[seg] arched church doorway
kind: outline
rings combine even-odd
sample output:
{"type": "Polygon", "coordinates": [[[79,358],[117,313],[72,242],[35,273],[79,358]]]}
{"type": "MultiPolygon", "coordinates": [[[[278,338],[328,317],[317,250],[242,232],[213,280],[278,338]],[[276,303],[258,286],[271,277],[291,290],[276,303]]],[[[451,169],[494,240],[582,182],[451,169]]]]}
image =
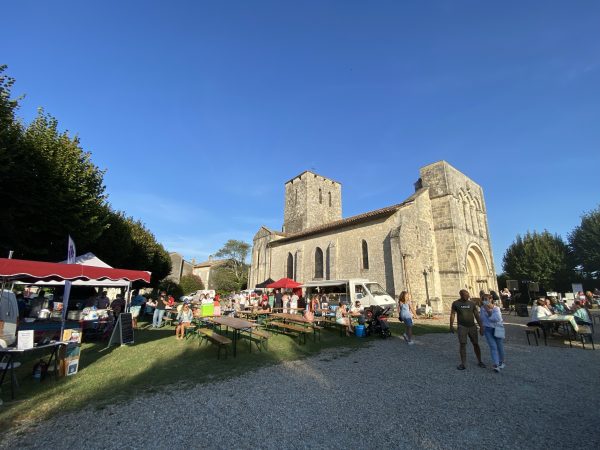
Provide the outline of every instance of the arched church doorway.
{"type": "Polygon", "coordinates": [[[489,283],[489,271],[485,256],[478,245],[473,245],[468,248],[466,259],[466,269],[467,273],[466,279],[467,289],[473,297],[479,297],[479,292],[482,290],[488,293],[490,288],[489,283]]]}

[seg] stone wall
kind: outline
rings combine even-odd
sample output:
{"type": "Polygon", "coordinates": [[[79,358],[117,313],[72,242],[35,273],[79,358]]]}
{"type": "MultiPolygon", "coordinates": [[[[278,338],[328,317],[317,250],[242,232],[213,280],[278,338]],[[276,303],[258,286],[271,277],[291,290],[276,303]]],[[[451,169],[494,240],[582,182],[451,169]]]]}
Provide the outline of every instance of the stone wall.
{"type": "Polygon", "coordinates": [[[472,180],[444,161],[423,167],[420,172],[423,186],[429,189],[433,222],[436,238],[441,287],[444,297],[445,305],[457,298],[459,289],[469,289],[473,297],[478,295],[479,289],[490,290],[497,290],[495,270],[488,229],[487,216],[482,188],[472,180]],[[469,253],[481,254],[482,264],[486,266],[485,273],[470,274],[468,269],[467,258],[469,253]]]}
{"type": "MultiPolygon", "coordinates": [[[[422,168],[416,192],[397,211],[373,217],[359,223],[337,226],[316,234],[310,234],[293,239],[262,227],[254,238],[249,286],[253,286],[270,277],[275,280],[288,276],[288,255],[293,260],[293,277],[300,283],[315,279],[315,255],[317,247],[323,251],[324,279],[366,278],[379,283],[392,295],[397,295],[403,290],[410,290],[416,304],[424,304],[428,297],[435,312],[447,311],[461,289],[468,288],[477,297],[480,288],[497,290],[495,271],[489,236],[485,203],[481,187],[446,162],[441,161],[422,168]],[[368,247],[368,268],[363,267],[363,240],[368,247]]],[[[341,218],[341,186],[332,181],[308,172],[286,183],[286,232],[299,231],[341,218]],[[332,208],[328,207],[328,193],[325,188],[338,186],[338,194],[332,195],[332,208]],[[293,206],[302,201],[306,206],[293,206]],[[323,195],[319,203],[319,187],[323,195]]]]}
{"type": "Polygon", "coordinates": [[[285,185],[284,221],[283,232],[288,233],[294,233],[325,224],[342,218],[341,184],[329,179],[308,171],[289,181],[285,185]]]}

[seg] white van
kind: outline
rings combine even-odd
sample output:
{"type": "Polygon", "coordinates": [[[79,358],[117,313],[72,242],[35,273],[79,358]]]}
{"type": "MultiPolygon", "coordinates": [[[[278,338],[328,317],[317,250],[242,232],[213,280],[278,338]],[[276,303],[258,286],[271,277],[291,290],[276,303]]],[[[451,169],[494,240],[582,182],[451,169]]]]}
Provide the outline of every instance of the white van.
{"type": "Polygon", "coordinates": [[[359,300],[363,308],[376,305],[385,308],[390,308],[390,313],[396,309],[396,301],[385,290],[379,283],[370,281],[366,279],[349,279],[347,280],[333,280],[311,281],[303,284],[302,287],[305,291],[305,297],[307,301],[315,294],[325,294],[332,301],[340,301],[350,306],[354,305],[355,301],[359,300]]]}

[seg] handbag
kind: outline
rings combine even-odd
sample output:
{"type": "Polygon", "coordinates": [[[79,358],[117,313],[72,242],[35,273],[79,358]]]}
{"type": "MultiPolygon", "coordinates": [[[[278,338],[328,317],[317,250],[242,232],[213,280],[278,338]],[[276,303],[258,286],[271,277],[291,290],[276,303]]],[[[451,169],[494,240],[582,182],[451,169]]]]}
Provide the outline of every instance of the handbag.
{"type": "Polygon", "coordinates": [[[494,328],[494,337],[497,338],[504,339],[505,337],[505,329],[503,325],[502,325],[494,328]]]}

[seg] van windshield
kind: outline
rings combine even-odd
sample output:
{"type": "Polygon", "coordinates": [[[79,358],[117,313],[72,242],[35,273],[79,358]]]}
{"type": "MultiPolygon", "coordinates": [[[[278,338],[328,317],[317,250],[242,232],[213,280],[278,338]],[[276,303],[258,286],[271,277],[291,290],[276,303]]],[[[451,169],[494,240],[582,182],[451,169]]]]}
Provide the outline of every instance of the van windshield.
{"type": "Polygon", "coordinates": [[[370,293],[374,296],[381,295],[388,295],[384,288],[380,285],[377,283],[367,283],[365,284],[370,293]]]}

